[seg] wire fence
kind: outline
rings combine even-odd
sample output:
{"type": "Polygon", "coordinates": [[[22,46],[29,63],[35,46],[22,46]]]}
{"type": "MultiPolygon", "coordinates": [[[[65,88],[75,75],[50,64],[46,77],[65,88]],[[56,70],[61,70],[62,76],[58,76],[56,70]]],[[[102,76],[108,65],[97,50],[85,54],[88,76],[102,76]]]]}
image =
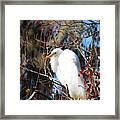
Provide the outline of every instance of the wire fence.
{"type": "MultiPolygon", "coordinates": [[[[52,20],[21,20],[20,23],[20,62],[21,60],[20,67],[20,99],[23,100],[71,100],[72,98],[70,97],[68,89],[60,83],[60,82],[55,76],[55,75],[51,69],[51,67],[49,62],[50,61],[45,59],[45,56],[49,54],[54,48],[59,47],[64,50],[65,49],[69,49],[75,52],[79,58],[81,64],[81,68],[79,74],[79,76],[83,79],[85,87],[86,93],[86,99],[90,99],[99,100],[100,98],[100,45],[99,47],[100,41],[100,35],[99,37],[100,29],[100,21],[93,21],[89,20],[85,21],[79,20],[81,21],[75,20],[58,20],[60,21],[52,20]]],[[[82,87],[81,85],[78,86],[82,87]]]]}

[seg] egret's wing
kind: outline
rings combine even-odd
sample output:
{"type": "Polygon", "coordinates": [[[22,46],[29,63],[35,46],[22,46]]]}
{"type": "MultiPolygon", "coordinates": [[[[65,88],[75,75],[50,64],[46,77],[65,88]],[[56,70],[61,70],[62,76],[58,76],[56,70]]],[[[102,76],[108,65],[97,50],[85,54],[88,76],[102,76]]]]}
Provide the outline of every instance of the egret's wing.
{"type": "Polygon", "coordinates": [[[68,49],[67,49],[65,50],[64,51],[64,57],[67,57],[65,58],[75,63],[77,67],[79,73],[80,69],[80,62],[78,56],[72,51],[68,49]]]}
{"type": "Polygon", "coordinates": [[[85,96],[86,92],[85,93],[85,88],[83,78],[82,80],[79,76],[78,78],[78,83],[79,87],[78,85],[80,91],[80,95],[83,96],[85,96]]]}
{"type": "Polygon", "coordinates": [[[75,57],[74,55],[73,61],[77,67],[78,72],[79,72],[81,68],[80,67],[80,62],[78,57],[75,53],[75,57]]]}
{"type": "MultiPolygon", "coordinates": [[[[65,50],[59,57],[58,61],[59,65],[59,72],[61,81],[64,81],[66,85],[67,83],[68,87],[71,97],[75,97],[80,96],[81,90],[80,92],[80,87],[77,85],[79,85],[78,72],[78,67],[80,66],[78,61],[76,60],[78,60],[75,54],[74,52],[73,54],[73,52],[69,50],[65,50]]],[[[82,80],[81,82],[83,82],[82,80]]]]}
{"type": "Polygon", "coordinates": [[[59,73],[61,74],[62,78],[66,80],[67,79],[69,78],[70,80],[71,78],[74,79],[76,77],[78,77],[78,71],[79,73],[78,69],[80,65],[78,58],[76,54],[70,50],[66,49],[67,50],[63,50],[65,51],[61,54],[60,55],[58,59],[59,69],[59,73]]]}

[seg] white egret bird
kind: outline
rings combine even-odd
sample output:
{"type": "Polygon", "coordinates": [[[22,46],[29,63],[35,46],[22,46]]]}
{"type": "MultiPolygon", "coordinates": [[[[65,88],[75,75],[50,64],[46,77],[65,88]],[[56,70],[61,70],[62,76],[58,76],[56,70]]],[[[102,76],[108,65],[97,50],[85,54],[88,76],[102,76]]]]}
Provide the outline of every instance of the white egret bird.
{"type": "Polygon", "coordinates": [[[65,86],[67,85],[68,87],[69,92],[70,96],[74,99],[84,98],[85,96],[84,82],[80,78],[78,75],[80,70],[80,64],[78,56],[72,51],[68,49],[62,50],[59,48],[57,48],[53,50],[50,55],[46,56],[46,58],[50,58],[50,61],[51,67],[53,71],[56,75],[59,80],[60,80],[61,84],[65,86]]]}

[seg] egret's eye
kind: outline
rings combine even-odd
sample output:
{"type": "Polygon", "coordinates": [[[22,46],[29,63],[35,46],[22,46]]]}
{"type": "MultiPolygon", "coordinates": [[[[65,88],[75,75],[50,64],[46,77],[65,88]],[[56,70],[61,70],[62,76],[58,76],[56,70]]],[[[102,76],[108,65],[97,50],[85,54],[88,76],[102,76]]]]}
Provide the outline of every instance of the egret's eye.
{"type": "Polygon", "coordinates": [[[56,52],[53,53],[56,54],[56,52]]]}

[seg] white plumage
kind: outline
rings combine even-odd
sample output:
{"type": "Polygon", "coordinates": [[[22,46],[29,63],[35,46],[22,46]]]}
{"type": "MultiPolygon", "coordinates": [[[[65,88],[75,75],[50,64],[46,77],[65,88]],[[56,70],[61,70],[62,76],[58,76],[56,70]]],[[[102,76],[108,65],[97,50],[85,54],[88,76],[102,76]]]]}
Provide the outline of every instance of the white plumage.
{"type": "Polygon", "coordinates": [[[83,80],[82,81],[78,75],[80,70],[80,63],[77,55],[72,51],[68,49],[65,49],[64,51],[59,48],[55,48],[57,49],[54,49],[48,57],[50,58],[50,61],[51,67],[53,71],[56,75],[59,80],[60,80],[61,84],[63,84],[65,87],[67,84],[69,92],[69,93],[72,98],[77,99],[85,96],[85,93],[83,80]],[[79,85],[83,86],[84,87],[80,87],[79,85]]]}

